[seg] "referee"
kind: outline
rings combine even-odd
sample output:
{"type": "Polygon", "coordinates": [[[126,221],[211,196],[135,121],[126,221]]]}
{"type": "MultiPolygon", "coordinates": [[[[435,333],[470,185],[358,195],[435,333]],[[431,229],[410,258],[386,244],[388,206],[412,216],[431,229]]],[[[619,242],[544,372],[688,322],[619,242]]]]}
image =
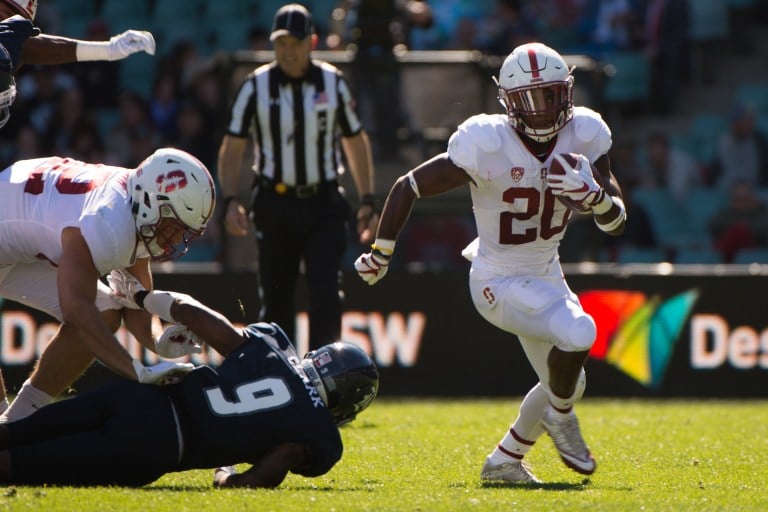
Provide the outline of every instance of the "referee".
{"type": "Polygon", "coordinates": [[[256,69],[245,78],[234,99],[227,128],[218,155],[219,180],[224,199],[226,231],[232,235],[245,236],[249,228],[246,207],[238,201],[239,176],[250,135],[255,143],[254,181],[251,208],[258,246],[260,296],[262,300],[261,320],[275,322],[284,327],[288,337],[295,340],[295,294],[300,265],[303,260],[306,273],[309,303],[309,345],[313,349],[339,339],[341,328],[341,265],[345,249],[350,207],[337,180],[342,168],[339,146],[343,149],[358,192],[360,205],[357,215],[357,229],[362,245],[372,242],[378,221],[373,202],[373,167],[369,140],[354,109],[354,100],[340,71],[328,63],[311,59],[311,51],[318,43],[310,13],[300,4],[287,4],[275,13],[270,39],[274,44],[275,60],[256,69]]]}

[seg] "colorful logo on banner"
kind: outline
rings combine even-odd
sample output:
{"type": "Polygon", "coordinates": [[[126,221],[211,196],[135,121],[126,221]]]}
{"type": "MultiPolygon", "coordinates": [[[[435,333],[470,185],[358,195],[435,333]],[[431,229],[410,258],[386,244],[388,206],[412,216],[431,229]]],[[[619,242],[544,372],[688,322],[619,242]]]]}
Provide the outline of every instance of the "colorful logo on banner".
{"type": "Polygon", "coordinates": [[[674,346],[699,294],[698,290],[693,289],[665,300],[656,295],[649,297],[644,293],[631,291],[597,290],[580,293],[579,298],[583,307],[597,322],[597,338],[590,352],[592,358],[605,361],[648,388],[659,389],[673,353],[674,346]]]}

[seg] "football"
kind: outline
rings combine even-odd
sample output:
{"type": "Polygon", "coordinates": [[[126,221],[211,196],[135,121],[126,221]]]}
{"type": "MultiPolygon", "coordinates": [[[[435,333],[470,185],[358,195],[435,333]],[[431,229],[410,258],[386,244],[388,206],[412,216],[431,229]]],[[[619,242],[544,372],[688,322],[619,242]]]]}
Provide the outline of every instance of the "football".
{"type": "MultiPolygon", "coordinates": [[[[582,214],[589,213],[591,210],[582,206],[579,202],[564,196],[556,196],[557,199],[568,208],[574,212],[582,214]]],[[[565,175],[565,170],[557,158],[553,158],[547,173],[554,175],[565,175]]],[[[560,153],[560,156],[572,166],[577,165],[577,158],[575,154],[571,153],[560,153]]],[[[596,182],[602,186],[603,186],[603,182],[601,174],[591,165],[592,172],[596,182]]]]}

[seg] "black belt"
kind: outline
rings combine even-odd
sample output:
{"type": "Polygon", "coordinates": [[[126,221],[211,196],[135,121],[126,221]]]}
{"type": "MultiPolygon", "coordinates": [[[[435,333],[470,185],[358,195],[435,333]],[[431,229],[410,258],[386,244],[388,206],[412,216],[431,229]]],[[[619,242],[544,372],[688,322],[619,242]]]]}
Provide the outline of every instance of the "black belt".
{"type": "Polygon", "coordinates": [[[301,199],[312,197],[321,192],[338,186],[336,180],[327,181],[313,184],[292,186],[281,182],[276,182],[268,178],[260,177],[257,182],[260,188],[267,190],[281,196],[295,197],[301,199]]]}

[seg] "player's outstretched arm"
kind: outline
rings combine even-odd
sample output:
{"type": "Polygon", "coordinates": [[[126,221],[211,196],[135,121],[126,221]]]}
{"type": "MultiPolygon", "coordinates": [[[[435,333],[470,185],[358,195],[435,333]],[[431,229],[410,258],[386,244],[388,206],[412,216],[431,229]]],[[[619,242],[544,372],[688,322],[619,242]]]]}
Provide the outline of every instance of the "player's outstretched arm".
{"type": "Polygon", "coordinates": [[[149,31],[129,30],[120,34],[113,36],[107,41],[88,41],[53,35],[43,34],[27,39],[22,48],[22,63],[29,64],[53,65],[83,61],[113,61],[123,59],[135,53],[143,51],[150,55],[154,55],[156,47],[154,37],[149,31]]]}
{"type": "Polygon", "coordinates": [[[359,276],[371,286],[384,277],[393,254],[397,238],[408,219],[413,206],[417,198],[435,196],[467,184],[471,179],[465,171],[452,162],[447,153],[442,153],[423,163],[399,178],[392,187],[386,199],[379,222],[376,238],[371,251],[358,257],[354,264],[359,276]]]}
{"type": "Polygon", "coordinates": [[[266,454],[249,469],[242,473],[233,472],[231,468],[217,468],[214,472],[214,487],[236,487],[269,488],[277,487],[284,479],[288,472],[306,463],[307,459],[306,447],[297,443],[285,443],[274,448],[266,454]]]}
{"type": "Polygon", "coordinates": [[[224,357],[243,343],[243,334],[241,329],[237,328],[223,315],[186,294],[170,291],[157,290],[149,291],[143,290],[136,293],[134,297],[137,305],[168,322],[183,324],[224,357]]]}

